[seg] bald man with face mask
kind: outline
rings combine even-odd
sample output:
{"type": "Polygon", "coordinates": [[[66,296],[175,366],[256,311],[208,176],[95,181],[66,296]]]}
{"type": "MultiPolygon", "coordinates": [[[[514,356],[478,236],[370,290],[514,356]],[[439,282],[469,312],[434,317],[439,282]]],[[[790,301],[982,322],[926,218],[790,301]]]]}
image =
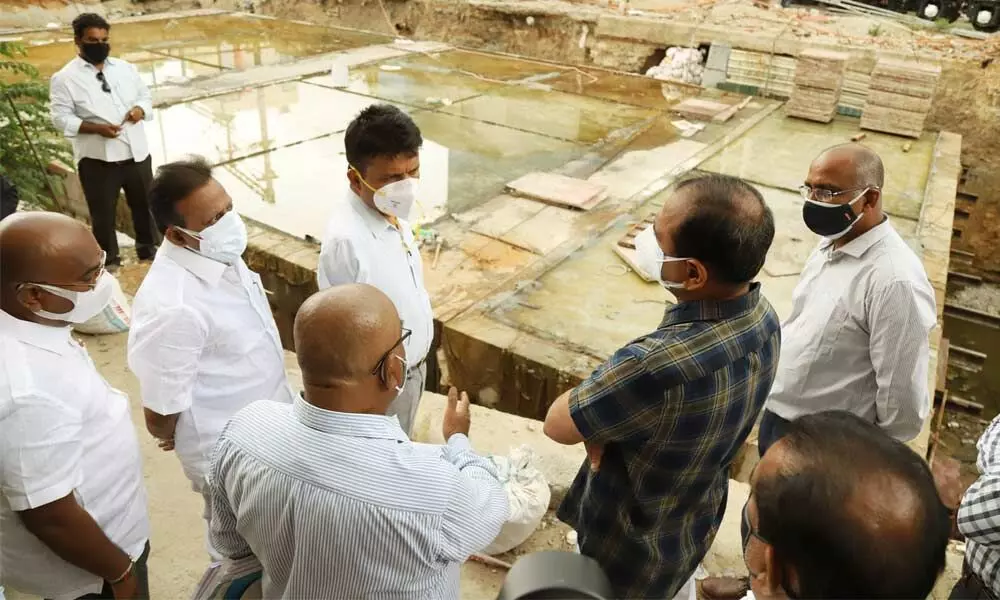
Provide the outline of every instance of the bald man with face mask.
{"type": "Polygon", "coordinates": [[[104,268],[106,256],[86,226],[62,214],[33,212],[16,214],[0,222],[0,487],[0,522],[3,572],[0,579],[5,587],[48,598],[120,598],[149,597],[145,563],[149,552],[149,526],[139,450],[127,398],[103,379],[84,349],[71,337],[71,325],[89,320],[109,303],[113,283],[104,268]]]}
{"type": "Polygon", "coordinates": [[[291,405],[262,401],[241,410],[224,430],[216,449],[211,478],[213,490],[212,544],[229,559],[253,555],[263,564],[263,598],[372,598],[458,600],[460,564],[493,541],[508,516],[508,501],[492,461],[474,454],[467,436],[470,424],[468,397],[451,389],[442,430],[447,443],[442,446],[413,443],[395,418],[386,414],[406,380],[405,342],[410,335],[388,296],[368,284],[346,284],[318,292],[301,305],[294,324],[295,351],[303,375],[304,393],[291,405]]]}

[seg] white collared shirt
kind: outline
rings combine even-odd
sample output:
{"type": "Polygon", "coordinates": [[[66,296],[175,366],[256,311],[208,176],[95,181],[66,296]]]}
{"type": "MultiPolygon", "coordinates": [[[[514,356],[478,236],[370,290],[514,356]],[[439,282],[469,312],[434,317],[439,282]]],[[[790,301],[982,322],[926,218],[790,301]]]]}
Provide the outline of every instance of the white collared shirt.
{"type": "Polygon", "coordinates": [[[836,250],[824,241],[809,257],[793,294],[792,313],[782,325],[782,344],[777,375],[766,408],[787,420],[826,410],[845,410],[863,417],[903,442],[914,438],[920,431],[931,406],[928,385],[929,333],[936,323],[935,295],[920,261],[887,220],[836,250]]]}
{"type": "Polygon", "coordinates": [[[187,476],[198,491],[202,490],[214,446],[225,425],[234,414],[252,402],[268,399],[290,403],[292,396],[284,368],[284,353],[276,326],[259,276],[248,268],[242,259],[230,267],[165,240],[133,302],[127,361],[140,382],[143,406],[161,415],[179,414],[175,432],[175,450],[187,476]]]}
{"type": "Polygon", "coordinates": [[[409,224],[400,219],[398,229],[379,213],[367,205],[353,192],[348,191],[346,199],[336,207],[321,248],[317,277],[319,289],[350,283],[366,283],[378,288],[392,300],[405,327],[413,331],[405,346],[406,358],[411,368],[427,357],[433,338],[433,315],[429,296],[424,285],[421,255],[409,224]]]}
{"type": "Polygon", "coordinates": [[[130,109],[139,106],[144,112],[146,121],[152,120],[153,114],[151,94],[134,66],[126,61],[108,57],[103,68],[105,80],[111,89],[110,93],[103,91],[101,81],[97,80],[98,69],[77,56],[51,78],[50,88],[51,118],[56,128],[72,141],[76,162],[88,158],[109,162],[117,162],[132,159],[139,163],[149,157],[149,148],[143,122],[125,123],[118,138],[105,138],[97,134],[79,134],[82,121],[122,126],[130,109]]]}
{"type": "Polygon", "coordinates": [[[465,434],[452,435],[445,446],[412,443],[393,417],[326,411],[297,398],[291,406],[262,401],[238,413],[220,439],[212,470],[212,544],[228,559],[254,555],[263,567],[263,598],[373,598],[400,600],[459,599],[460,566],[471,554],[485,549],[495,538],[508,517],[508,499],[493,462],[474,453],[465,434]]]}
{"type": "Polygon", "coordinates": [[[0,414],[0,519],[3,584],[18,591],[59,600],[101,591],[103,579],[63,561],[24,526],[17,512],[40,507],[74,493],[77,503],[88,512],[109,539],[134,559],[140,557],[150,533],[140,453],[126,395],[109,385],[98,372],[86,351],[71,337],[69,328],[52,327],[21,321],[0,310],[0,406],[6,414],[0,414]]]}

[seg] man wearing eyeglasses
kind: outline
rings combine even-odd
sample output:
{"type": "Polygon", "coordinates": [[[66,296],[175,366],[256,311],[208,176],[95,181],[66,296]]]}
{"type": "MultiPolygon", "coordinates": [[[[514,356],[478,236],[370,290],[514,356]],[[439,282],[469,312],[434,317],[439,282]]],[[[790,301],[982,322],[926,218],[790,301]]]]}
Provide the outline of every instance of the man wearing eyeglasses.
{"type": "Polygon", "coordinates": [[[940,499],[931,473],[925,461],[904,444],[885,435],[872,422],[841,410],[804,416],[790,424],[786,436],[770,447],[751,476],[751,491],[743,512],[745,525],[743,541],[744,560],[751,575],[752,598],[759,600],[783,600],[790,598],[862,599],[928,598],[944,567],[950,529],[949,514],[940,499]]]}
{"type": "Polygon", "coordinates": [[[52,77],[50,87],[52,123],[72,141],[77,169],[89,211],[94,235],[107,256],[108,266],[113,268],[121,264],[116,233],[116,206],[120,192],[124,189],[136,236],[136,250],[140,261],[153,258],[159,240],[150,215],[146,191],[152,179],[151,160],[143,122],[153,119],[151,95],[134,66],[123,60],[109,57],[109,23],[95,13],[84,13],[73,20],[73,29],[78,55],[52,77]]]}
{"type": "MultiPolygon", "coordinates": [[[[813,161],[802,189],[803,219],[810,230],[823,238],[806,262],[793,295],[792,312],[782,324],[782,346],[776,376],[760,423],[758,445],[761,457],[785,433],[796,418],[823,411],[842,410],[853,413],[899,441],[909,441],[918,435],[931,406],[928,385],[929,333],[936,322],[935,296],[919,258],[899,235],[882,209],[883,165],[876,152],[857,144],[844,144],[826,150],[813,161]]],[[[739,598],[745,589],[745,580],[711,577],[703,582],[703,591],[708,598],[739,598]]]]}
{"type": "Polygon", "coordinates": [[[343,284],[319,292],[302,303],[294,322],[295,353],[302,372],[304,391],[291,405],[260,401],[240,411],[229,423],[216,448],[211,477],[213,492],[212,541],[226,558],[257,557],[264,570],[262,598],[391,598],[395,600],[459,600],[460,565],[472,554],[484,550],[498,534],[508,515],[508,500],[493,462],[473,452],[468,437],[470,420],[468,396],[451,391],[443,420],[444,445],[414,444],[387,411],[407,381],[406,341],[410,334],[388,296],[368,284],[343,284]]]}
{"type": "Polygon", "coordinates": [[[104,271],[105,255],[86,226],[69,217],[54,213],[25,211],[0,221],[0,449],[0,542],[3,586],[28,594],[60,600],[79,597],[120,598],[148,597],[147,562],[150,532],[140,453],[127,396],[109,385],[98,372],[84,348],[71,337],[71,324],[86,322],[107,306],[113,289],[112,277],[104,271]]]}

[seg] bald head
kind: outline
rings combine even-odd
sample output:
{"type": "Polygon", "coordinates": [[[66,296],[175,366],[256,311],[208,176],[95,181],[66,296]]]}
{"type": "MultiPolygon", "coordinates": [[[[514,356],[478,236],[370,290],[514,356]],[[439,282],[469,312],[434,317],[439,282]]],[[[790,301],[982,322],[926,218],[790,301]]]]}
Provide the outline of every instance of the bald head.
{"type": "Polygon", "coordinates": [[[787,434],[767,450],[754,475],[752,498],[756,504],[757,530],[791,571],[796,573],[797,596],[832,598],[922,598],[928,595],[943,568],[950,529],[948,513],[940,499],[932,475],[924,460],[902,443],[889,437],[878,427],[850,413],[834,411],[801,417],[790,424],[787,434]]]}
{"type": "Polygon", "coordinates": [[[856,143],[848,143],[831,147],[821,153],[813,162],[813,168],[825,171],[835,171],[845,176],[844,184],[851,188],[872,187],[881,189],[884,184],[884,168],[881,159],[874,151],[867,147],[856,143]]]}
{"type": "MultiPolygon", "coordinates": [[[[306,300],[297,313],[294,325],[295,352],[307,387],[341,389],[359,385],[372,379],[371,371],[385,353],[390,351],[401,335],[401,323],[393,303],[383,292],[367,284],[350,284],[334,287],[318,292],[306,300]]],[[[402,356],[402,346],[395,350],[402,356]]]]}
{"type": "Polygon", "coordinates": [[[0,291],[3,309],[14,316],[23,317],[24,307],[20,307],[16,296],[22,283],[70,284],[89,281],[101,266],[102,252],[89,229],[82,223],[62,214],[47,212],[21,212],[10,216],[0,222],[0,291]]]}

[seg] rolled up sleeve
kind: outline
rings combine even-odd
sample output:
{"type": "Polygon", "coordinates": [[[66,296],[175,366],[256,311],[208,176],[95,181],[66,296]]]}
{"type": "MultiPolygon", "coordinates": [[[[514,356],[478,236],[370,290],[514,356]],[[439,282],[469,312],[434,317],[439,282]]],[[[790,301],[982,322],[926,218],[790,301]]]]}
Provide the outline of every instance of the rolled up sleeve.
{"type": "Polygon", "coordinates": [[[153,121],[153,108],[151,92],[148,87],[142,79],[137,69],[134,65],[129,65],[132,70],[137,93],[136,101],[136,105],[143,110],[144,116],[144,121],[153,121]]]}
{"type": "Polygon", "coordinates": [[[12,509],[19,512],[43,506],[68,495],[83,482],[80,464],[82,453],[81,433],[83,415],[73,408],[55,399],[40,395],[18,399],[18,406],[5,418],[3,434],[0,438],[0,454],[2,465],[2,490],[12,509]]]}
{"type": "Polygon", "coordinates": [[[449,439],[443,451],[445,460],[454,465],[461,474],[454,492],[454,498],[444,516],[442,527],[442,540],[438,552],[445,561],[458,562],[466,560],[470,555],[487,547],[498,535],[509,514],[508,497],[493,462],[474,453],[466,435],[456,434],[449,439]]]}
{"type": "Polygon", "coordinates": [[[67,137],[74,137],[78,135],[83,120],[76,115],[74,102],[67,83],[61,76],[57,75],[50,80],[50,112],[53,125],[67,137]]]}
{"type": "Polygon", "coordinates": [[[128,346],[128,360],[130,368],[139,380],[143,406],[160,415],[178,414],[192,405],[192,394],[198,371],[198,363],[208,335],[208,327],[199,315],[189,308],[181,306],[161,310],[147,320],[133,323],[128,346]]]}

